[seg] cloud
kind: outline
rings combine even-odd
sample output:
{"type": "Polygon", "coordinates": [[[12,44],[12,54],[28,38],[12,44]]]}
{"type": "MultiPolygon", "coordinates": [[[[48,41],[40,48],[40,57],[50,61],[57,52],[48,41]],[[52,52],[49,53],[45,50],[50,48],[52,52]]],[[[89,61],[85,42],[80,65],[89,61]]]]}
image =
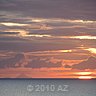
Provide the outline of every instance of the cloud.
{"type": "Polygon", "coordinates": [[[86,60],[81,62],[81,63],[70,66],[71,65],[65,65],[65,68],[69,68],[82,70],[89,69],[96,69],[96,57],[90,57],[86,60]]]}
{"type": "MultiPolygon", "coordinates": [[[[54,50],[69,50],[77,48],[75,47],[79,47],[82,45],[89,46],[95,48],[96,46],[95,42],[96,38],[96,31],[95,33],[96,27],[95,29],[96,23],[96,16],[95,11],[96,9],[95,4],[96,0],[71,0],[0,0],[0,23],[0,48],[1,52],[3,50],[24,52],[29,51],[27,52],[41,51],[43,54],[44,52],[42,51],[54,50]]],[[[44,61],[40,60],[38,62],[42,63],[41,68],[43,65],[44,61]]],[[[33,61],[31,61],[29,65],[32,63],[33,65],[33,61]]],[[[68,56],[66,57],[66,56],[63,58],[69,58],[68,56]]],[[[74,58],[74,56],[70,56],[73,58],[74,58]]]]}
{"type": "MultiPolygon", "coordinates": [[[[49,18],[51,19],[43,18],[30,18],[24,17],[26,18],[20,18],[19,16],[17,17],[8,18],[6,15],[5,18],[6,16],[5,20],[3,16],[1,19],[0,27],[1,27],[0,31],[3,32],[18,32],[22,35],[19,36],[28,37],[28,36],[31,37],[29,36],[33,37],[31,36],[35,37],[35,35],[33,34],[40,35],[46,35],[55,36],[53,37],[58,36],[75,36],[90,35],[94,36],[96,35],[95,30],[96,30],[95,25],[96,27],[96,21],[92,21],[76,20],[62,19],[58,18],[60,19],[49,18]]],[[[13,35],[14,37],[14,34],[10,34],[13,35]]],[[[11,17],[10,15],[9,17],[11,17]]],[[[52,38],[51,36],[50,38],[52,38]]]]}
{"type": "Polygon", "coordinates": [[[0,32],[1,35],[15,35],[19,34],[19,32],[0,32]]]}
{"type": "Polygon", "coordinates": [[[3,7],[7,8],[8,7],[14,7],[16,5],[11,1],[13,0],[0,0],[0,6],[3,7]]]}
{"type": "Polygon", "coordinates": [[[66,64],[64,67],[67,68],[71,68],[71,66],[66,64]]]}
{"type": "Polygon", "coordinates": [[[96,8],[95,5],[96,1],[94,0],[70,0],[72,1],[68,0],[13,0],[15,1],[9,0],[0,0],[0,9],[4,10],[5,11],[9,11],[13,12],[16,11],[17,13],[21,13],[23,15],[35,17],[45,17],[49,18],[51,17],[60,18],[64,18],[77,19],[75,18],[80,19],[82,19],[89,20],[87,19],[96,20],[96,16],[95,12],[96,8]]]}
{"type": "Polygon", "coordinates": [[[34,37],[34,38],[32,37],[28,38],[30,37],[26,38],[13,37],[11,36],[12,37],[7,37],[1,36],[0,39],[1,43],[0,41],[0,50],[4,50],[15,51],[23,52],[30,51],[34,52],[32,51],[41,51],[56,50],[66,50],[73,49],[78,46],[78,42],[74,41],[76,40],[72,40],[62,39],[62,40],[59,38],[60,39],[56,38],[57,39],[53,38],[54,39],[40,38],[34,37]]]}
{"type": "Polygon", "coordinates": [[[54,63],[55,62],[51,62],[50,59],[45,58],[47,59],[41,59],[37,57],[38,58],[35,58],[28,63],[25,67],[34,68],[53,68],[62,67],[62,63],[61,65],[62,62],[59,61],[54,63]]]}
{"type": "Polygon", "coordinates": [[[6,68],[15,67],[13,68],[17,67],[20,67],[22,63],[25,58],[24,54],[16,54],[15,56],[1,60],[0,61],[0,68],[6,68]]]}

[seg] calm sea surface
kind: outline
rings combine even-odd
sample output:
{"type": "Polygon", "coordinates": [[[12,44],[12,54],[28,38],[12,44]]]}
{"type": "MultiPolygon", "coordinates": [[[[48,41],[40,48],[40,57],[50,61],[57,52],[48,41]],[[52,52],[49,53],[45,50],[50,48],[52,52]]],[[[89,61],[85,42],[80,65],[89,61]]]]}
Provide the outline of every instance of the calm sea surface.
{"type": "Polygon", "coordinates": [[[0,79],[0,96],[96,96],[96,80],[84,80],[68,79],[0,79]]]}

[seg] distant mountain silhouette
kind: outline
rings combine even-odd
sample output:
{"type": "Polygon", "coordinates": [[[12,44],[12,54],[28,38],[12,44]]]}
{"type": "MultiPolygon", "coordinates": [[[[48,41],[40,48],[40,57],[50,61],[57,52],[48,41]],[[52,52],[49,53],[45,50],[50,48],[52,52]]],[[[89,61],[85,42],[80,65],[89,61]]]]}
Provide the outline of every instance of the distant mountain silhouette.
{"type": "Polygon", "coordinates": [[[21,74],[16,77],[17,78],[30,78],[25,74],[21,74]]]}

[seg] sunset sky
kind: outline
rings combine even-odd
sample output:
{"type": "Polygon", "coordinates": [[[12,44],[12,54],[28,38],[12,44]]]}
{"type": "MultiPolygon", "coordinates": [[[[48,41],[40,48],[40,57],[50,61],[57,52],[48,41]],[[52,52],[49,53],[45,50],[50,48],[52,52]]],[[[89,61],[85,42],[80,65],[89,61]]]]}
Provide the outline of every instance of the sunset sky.
{"type": "Polygon", "coordinates": [[[79,79],[86,78],[96,78],[96,0],[0,0],[0,78],[81,78],[79,79]]]}

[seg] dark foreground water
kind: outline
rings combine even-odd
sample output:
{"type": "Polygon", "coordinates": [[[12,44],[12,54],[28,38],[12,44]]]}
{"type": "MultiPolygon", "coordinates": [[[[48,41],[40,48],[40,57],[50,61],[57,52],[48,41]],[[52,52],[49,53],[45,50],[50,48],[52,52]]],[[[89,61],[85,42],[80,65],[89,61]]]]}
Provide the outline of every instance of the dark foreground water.
{"type": "Polygon", "coordinates": [[[96,96],[96,80],[84,80],[68,79],[0,79],[0,96],[96,96]]]}

